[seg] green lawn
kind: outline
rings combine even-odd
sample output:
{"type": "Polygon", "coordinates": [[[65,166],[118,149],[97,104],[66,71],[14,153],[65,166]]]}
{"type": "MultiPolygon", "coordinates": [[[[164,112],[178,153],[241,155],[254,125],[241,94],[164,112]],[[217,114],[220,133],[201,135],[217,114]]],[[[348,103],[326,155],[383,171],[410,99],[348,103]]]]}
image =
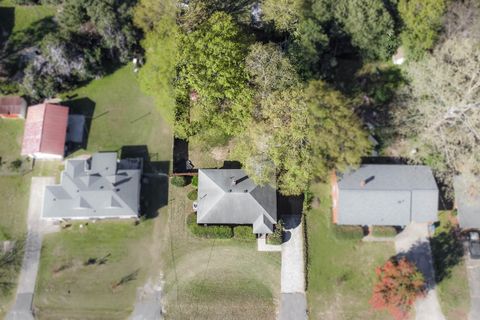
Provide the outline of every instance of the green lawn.
{"type": "MultiPolygon", "coordinates": [[[[21,31],[26,29],[34,23],[41,20],[45,18],[51,17],[55,14],[56,10],[55,6],[47,5],[39,5],[25,6],[15,5],[13,1],[9,0],[0,0],[0,7],[14,7],[14,26],[12,31],[15,32],[21,31]]],[[[5,21],[12,18],[5,15],[8,13],[4,11],[4,15],[1,15],[2,20],[5,21]]]]}
{"type": "Polygon", "coordinates": [[[35,298],[35,305],[39,319],[113,319],[126,318],[132,310],[135,297],[136,287],[142,286],[147,275],[151,273],[153,260],[148,249],[152,233],[153,220],[148,220],[135,227],[132,221],[118,222],[104,222],[90,223],[81,229],[79,223],[58,233],[47,235],[44,240],[35,298]],[[114,287],[122,278],[139,270],[136,279],[118,287],[114,287]],[[99,264],[85,265],[89,258],[100,259],[108,255],[106,264],[99,264]]]}
{"type": "Polygon", "coordinates": [[[470,308],[470,299],[466,266],[462,255],[463,251],[462,244],[456,241],[452,233],[452,226],[448,224],[449,220],[456,224],[456,223],[449,211],[440,212],[440,224],[431,240],[432,250],[436,264],[437,287],[437,291],[442,309],[447,319],[457,320],[466,319],[470,308]]]}
{"type": "Polygon", "coordinates": [[[331,220],[329,185],[317,184],[313,188],[314,195],[319,198],[319,206],[306,213],[306,219],[308,239],[308,280],[307,295],[310,314],[311,319],[333,320],[352,319],[358,320],[363,319],[387,319],[388,315],[382,312],[373,311],[368,302],[371,296],[375,276],[374,269],[395,254],[393,243],[364,243],[357,239],[337,238],[335,237],[331,220]]]}
{"type": "Polygon", "coordinates": [[[170,127],[163,119],[155,106],[153,98],[146,96],[140,89],[132,65],[127,65],[108,76],[91,82],[87,85],[74,91],[64,95],[66,104],[73,107],[77,112],[81,112],[92,117],[88,139],[87,152],[118,150],[123,146],[130,145],[147,145],[150,153],[156,154],[159,160],[171,160],[172,136],[170,127]],[[75,96],[69,100],[67,96],[75,96]]]}
{"type": "Polygon", "coordinates": [[[0,158],[3,165],[8,166],[10,161],[12,161],[20,157],[24,126],[24,120],[20,119],[0,119],[0,134],[1,138],[0,149],[0,158]]]}
{"type": "Polygon", "coordinates": [[[234,240],[236,239],[221,240],[195,238],[186,227],[186,219],[191,210],[192,202],[186,198],[189,187],[181,188],[171,187],[169,213],[168,220],[165,225],[166,246],[163,251],[162,257],[166,279],[166,301],[167,319],[224,319],[275,319],[276,300],[278,299],[280,290],[280,253],[264,253],[256,251],[256,241],[234,240]]]}

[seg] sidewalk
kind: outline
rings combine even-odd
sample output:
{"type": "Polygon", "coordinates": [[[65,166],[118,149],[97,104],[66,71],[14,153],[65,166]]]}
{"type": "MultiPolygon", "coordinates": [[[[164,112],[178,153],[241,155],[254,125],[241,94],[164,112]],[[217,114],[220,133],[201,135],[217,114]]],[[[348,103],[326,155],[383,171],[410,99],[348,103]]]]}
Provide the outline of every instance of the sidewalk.
{"type": "Polygon", "coordinates": [[[304,239],[303,228],[300,215],[290,215],[283,217],[285,224],[285,241],[282,245],[281,286],[281,297],[279,317],[280,320],[307,320],[307,305],[305,293],[305,276],[304,253],[304,239]]]}

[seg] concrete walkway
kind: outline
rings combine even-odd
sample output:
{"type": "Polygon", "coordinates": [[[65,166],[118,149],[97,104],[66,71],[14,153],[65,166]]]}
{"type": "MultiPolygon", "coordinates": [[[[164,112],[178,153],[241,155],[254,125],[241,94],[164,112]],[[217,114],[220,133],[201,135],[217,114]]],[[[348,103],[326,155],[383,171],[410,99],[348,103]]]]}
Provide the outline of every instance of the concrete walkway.
{"type": "Polygon", "coordinates": [[[41,221],[41,211],[45,186],[56,183],[54,177],[33,177],[31,183],[27,222],[28,226],[27,237],[25,245],[25,250],[20,273],[15,301],[13,306],[6,318],[8,320],[27,320],[34,319],[32,308],[33,298],[39,264],[40,254],[42,243],[43,234],[55,230],[51,225],[41,221]]]}
{"type": "Polygon", "coordinates": [[[280,305],[279,320],[303,320],[307,319],[307,306],[305,292],[305,277],[304,254],[304,239],[303,228],[300,215],[290,215],[282,217],[285,223],[285,241],[282,245],[281,283],[281,300],[280,305]]]}
{"type": "Polygon", "coordinates": [[[480,319],[480,260],[471,259],[468,252],[466,258],[466,263],[470,294],[470,310],[468,316],[468,320],[476,320],[480,319]]]}
{"type": "Polygon", "coordinates": [[[150,278],[145,285],[137,289],[136,301],[135,303],[134,310],[129,319],[130,320],[163,320],[164,311],[162,308],[162,296],[163,280],[154,281],[150,278]]]}
{"type": "Polygon", "coordinates": [[[428,224],[412,223],[401,233],[395,238],[395,246],[397,254],[406,256],[411,261],[415,263],[419,270],[423,273],[427,283],[427,295],[423,298],[418,299],[415,304],[416,316],[416,320],[445,320],[440,306],[435,288],[435,281],[432,256],[429,240],[428,224]]]}
{"type": "Polygon", "coordinates": [[[257,238],[257,250],[261,252],[281,252],[282,250],[282,246],[280,245],[275,245],[267,244],[266,241],[266,237],[267,236],[263,235],[257,238]]]}

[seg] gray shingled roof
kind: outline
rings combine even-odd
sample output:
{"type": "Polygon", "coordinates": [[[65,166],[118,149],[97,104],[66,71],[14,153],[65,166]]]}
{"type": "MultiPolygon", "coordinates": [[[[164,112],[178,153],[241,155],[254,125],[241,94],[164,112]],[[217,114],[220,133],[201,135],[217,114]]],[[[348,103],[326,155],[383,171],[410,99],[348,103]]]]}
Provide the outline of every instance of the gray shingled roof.
{"type": "Polygon", "coordinates": [[[462,175],[454,177],[455,201],[458,213],[459,226],[466,229],[473,228],[477,229],[480,228],[480,191],[479,187],[480,183],[480,177],[477,177],[472,180],[466,178],[462,175]]]}
{"type": "Polygon", "coordinates": [[[243,170],[239,169],[199,169],[197,223],[202,224],[253,224],[253,233],[269,233],[273,232],[273,224],[277,223],[276,190],[269,186],[257,186],[246,174],[243,170]]]}
{"type": "Polygon", "coordinates": [[[438,201],[438,188],[430,168],[426,166],[392,165],[363,165],[356,170],[347,173],[339,177],[338,187],[339,191],[338,204],[338,224],[355,225],[406,225],[413,221],[422,222],[437,221],[438,201]],[[366,182],[362,187],[362,181],[366,182]]]}
{"type": "Polygon", "coordinates": [[[90,159],[75,159],[66,161],[66,166],[61,175],[61,184],[52,186],[47,186],[45,191],[42,217],[48,219],[79,219],[102,218],[122,218],[137,217],[139,212],[140,181],[142,170],[142,159],[123,159],[117,163],[117,154],[113,152],[107,153],[95,153],[90,159]]]}

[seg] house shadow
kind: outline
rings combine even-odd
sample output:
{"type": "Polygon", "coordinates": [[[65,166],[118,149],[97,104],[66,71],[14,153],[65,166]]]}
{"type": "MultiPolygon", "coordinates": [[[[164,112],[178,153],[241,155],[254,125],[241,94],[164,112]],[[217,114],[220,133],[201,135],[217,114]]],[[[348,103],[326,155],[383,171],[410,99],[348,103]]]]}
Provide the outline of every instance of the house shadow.
{"type": "Polygon", "coordinates": [[[377,156],[373,157],[362,157],[361,160],[361,164],[388,164],[392,165],[397,164],[401,164],[405,165],[410,163],[409,162],[407,158],[399,157],[390,157],[377,156]]]}
{"type": "Polygon", "coordinates": [[[96,103],[87,97],[74,99],[77,97],[75,96],[69,96],[70,100],[62,101],[61,104],[69,107],[69,128],[67,128],[67,131],[72,130],[76,130],[70,126],[82,126],[83,128],[81,135],[81,139],[77,139],[76,141],[67,141],[66,148],[66,156],[67,156],[81,149],[87,149],[88,143],[89,134],[94,113],[96,103]],[[73,118],[84,118],[84,123],[75,121],[72,122],[73,118]]]}
{"type": "Polygon", "coordinates": [[[223,162],[223,166],[219,169],[240,169],[242,168],[242,164],[238,161],[229,161],[227,160],[223,162]]]}
{"type": "Polygon", "coordinates": [[[129,146],[123,146],[120,150],[120,159],[131,158],[143,158],[143,172],[141,180],[141,191],[140,208],[141,216],[147,219],[158,217],[158,211],[168,205],[169,179],[170,161],[157,161],[158,154],[150,154],[147,145],[131,145],[129,146]]]}

